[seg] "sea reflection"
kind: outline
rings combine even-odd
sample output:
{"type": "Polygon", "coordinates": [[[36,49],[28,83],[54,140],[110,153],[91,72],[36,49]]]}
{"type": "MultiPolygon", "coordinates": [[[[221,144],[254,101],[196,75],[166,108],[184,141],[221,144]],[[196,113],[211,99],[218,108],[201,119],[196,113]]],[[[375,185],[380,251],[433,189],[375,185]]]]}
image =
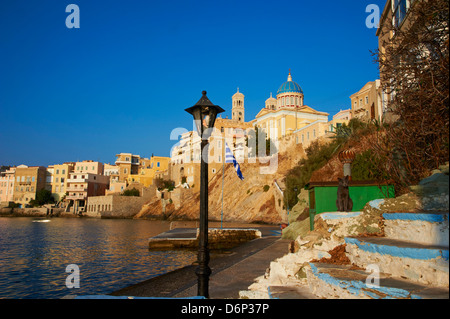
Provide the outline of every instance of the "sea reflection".
{"type": "Polygon", "coordinates": [[[196,258],[196,253],[192,251],[149,251],[147,244],[149,238],[169,229],[169,223],[161,221],[129,220],[109,220],[74,218],[54,218],[47,222],[33,222],[33,218],[0,218],[0,298],[58,298],[71,294],[106,294],[192,263],[196,258]],[[70,289],[65,286],[65,281],[68,274],[65,270],[68,264],[77,264],[80,270],[80,289],[70,289]]]}

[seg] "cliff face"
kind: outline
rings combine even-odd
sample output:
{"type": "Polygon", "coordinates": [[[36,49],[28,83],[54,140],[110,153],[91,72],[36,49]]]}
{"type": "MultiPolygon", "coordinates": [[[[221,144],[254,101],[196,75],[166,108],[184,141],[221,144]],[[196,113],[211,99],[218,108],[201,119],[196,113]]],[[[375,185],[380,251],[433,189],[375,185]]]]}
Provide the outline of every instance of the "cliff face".
{"type": "MultiPolygon", "coordinates": [[[[284,178],[289,169],[298,163],[305,154],[301,144],[289,146],[286,151],[278,154],[278,164],[272,161],[272,165],[259,163],[241,163],[240,167],[244,177],[243,181],[238,178],[232,164],[225,164],[225,169],[223,191],[223,220],[238,222],[258,222],[275,224],[288,222],[281,193],[275,184],[275,180],[284,178]],[[270,174],[263,174],[263,170],[270,170],[270,174]]],[[[162,217],[170,220],[181,219],[189,219],[194,220],[199,218],[199,192],[188,192],[177,208],[172,204],[166,205],[164,215],[162,211],[162,206],[159,199],[151,202],[144,206],[141,211],[136,217],[141,218],[162,217]]],[[[209,220],[220,220],[222,209],[222,170],[213,175],[209,174],[209,220]]]]}

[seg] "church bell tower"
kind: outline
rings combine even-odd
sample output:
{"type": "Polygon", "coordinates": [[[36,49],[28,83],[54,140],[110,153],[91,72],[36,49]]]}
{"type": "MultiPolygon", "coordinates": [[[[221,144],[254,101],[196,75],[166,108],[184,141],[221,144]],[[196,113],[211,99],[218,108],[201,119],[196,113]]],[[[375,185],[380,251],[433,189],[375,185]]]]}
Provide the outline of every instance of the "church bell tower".
{"type": "Polygon", "coordinates": [[[236,93],[232,96],[232,119],[241,122],[245,122],[245,117],[244,100],[244,96],[243,94],[239,92],[239,88],[238,88],[236,93]]]}

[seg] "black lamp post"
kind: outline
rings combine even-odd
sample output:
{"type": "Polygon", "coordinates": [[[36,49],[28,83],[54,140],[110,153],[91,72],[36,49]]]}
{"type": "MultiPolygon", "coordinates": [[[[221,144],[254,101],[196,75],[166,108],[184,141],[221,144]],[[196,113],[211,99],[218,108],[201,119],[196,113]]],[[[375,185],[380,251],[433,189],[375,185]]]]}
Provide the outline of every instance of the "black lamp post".
{"type": "Polygon", "coordinates": [[[198,295],[209,298],[208,284],[211,271],[208,265],[209,263],[208,234],[208,145],[208,140],[213,129],[217,114],[224,112],[222,108],[214,104],[206,97],[206,91],[202,91],[203,97],[193,106],[185,110],[193,116],[198,133],[201,138],[201,149],[200,204],[199,239],[198,261],[199,265],[196,271],[198,278],[198,295]]]}

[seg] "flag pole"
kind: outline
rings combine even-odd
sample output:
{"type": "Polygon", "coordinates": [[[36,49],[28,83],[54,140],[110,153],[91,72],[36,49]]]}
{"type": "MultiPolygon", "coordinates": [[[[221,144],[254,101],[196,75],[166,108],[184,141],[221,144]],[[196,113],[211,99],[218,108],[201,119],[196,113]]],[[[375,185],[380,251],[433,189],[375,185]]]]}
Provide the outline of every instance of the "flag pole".
{"type": "MultiPolygon", "coordinates": [[[[224,165],[225,161],[224,154],[226,152],[222,152],[222,160],[223,164],[222,177],[222,203],[221,220],[221,229],[223,229],[223,200],[224,184],[224,165]]],[[[225,149],[223,143],[222,144],[222,150],[224,150],[225,149]]]]}

